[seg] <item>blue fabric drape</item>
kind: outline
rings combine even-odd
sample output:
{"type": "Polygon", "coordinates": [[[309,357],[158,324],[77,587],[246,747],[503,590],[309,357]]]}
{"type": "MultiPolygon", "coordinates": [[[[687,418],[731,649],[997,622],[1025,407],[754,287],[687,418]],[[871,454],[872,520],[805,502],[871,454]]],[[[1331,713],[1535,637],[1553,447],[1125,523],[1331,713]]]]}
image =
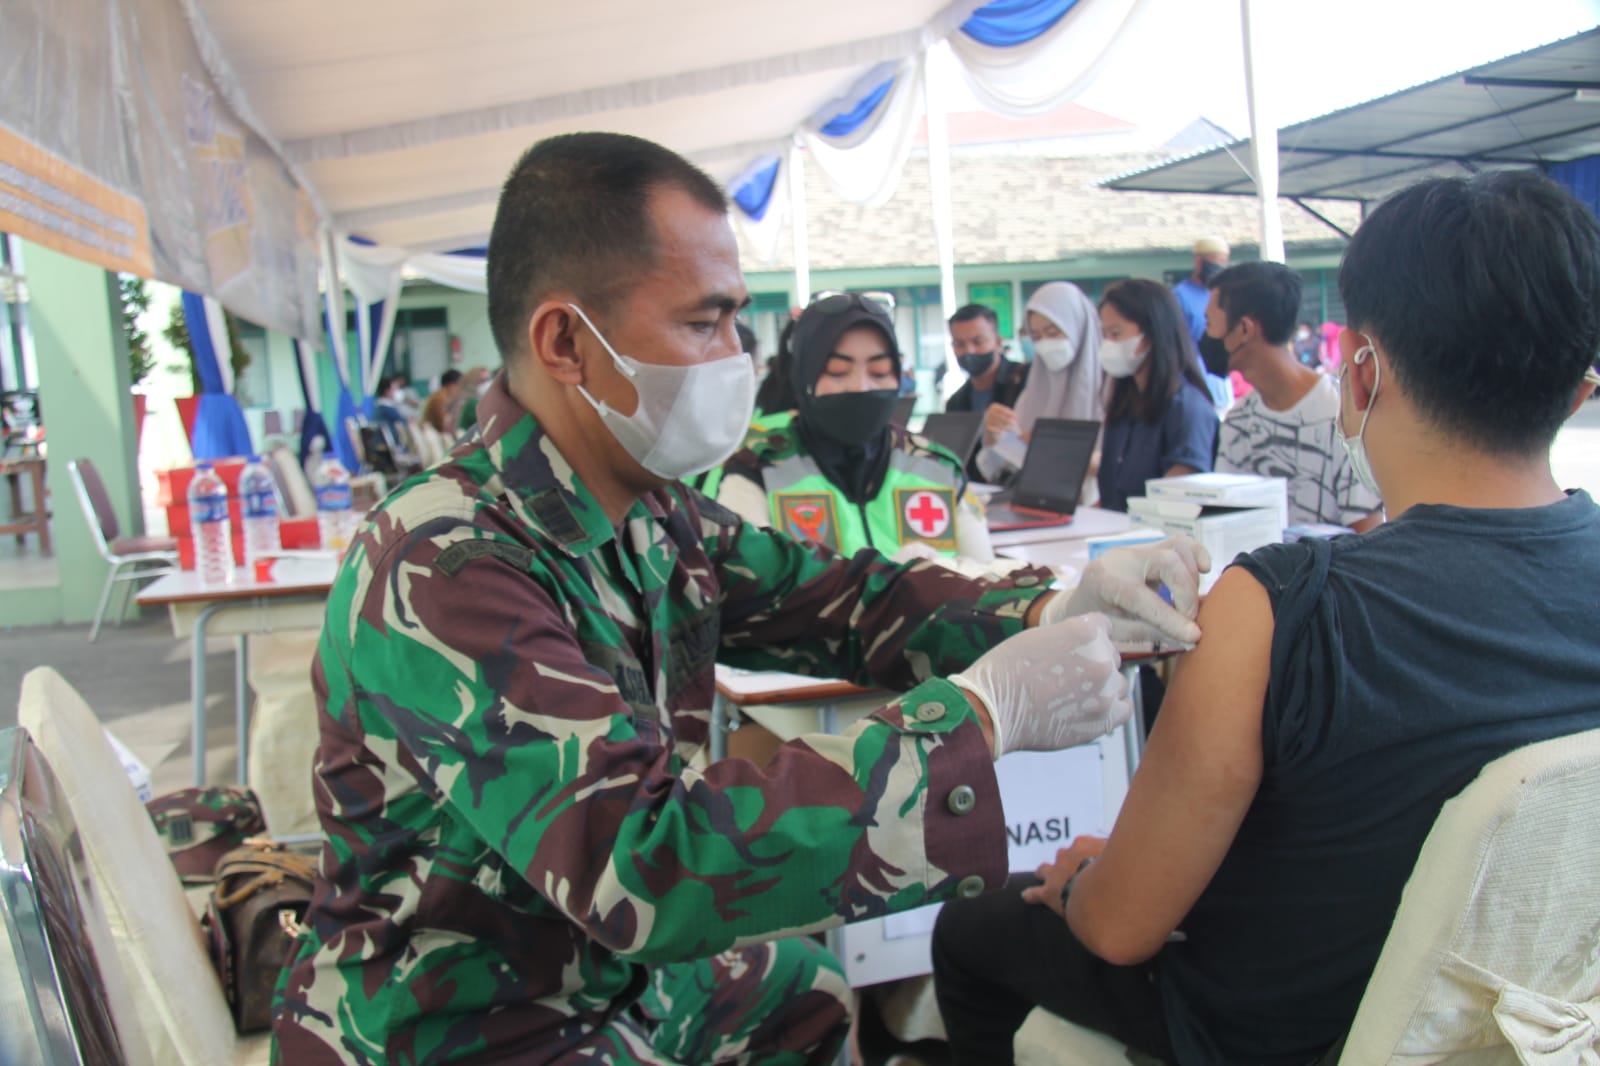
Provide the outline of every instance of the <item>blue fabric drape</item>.
{"type": "Polygon", "coordinates": [[[330,435],[324,420],[312,402],[310,385],[307,379],[304,365],[297,350],[295,363],[304,403],[304,413],[299,444],[299,459],[303,467],[311,452],[313,441],[319,438],[323,441],[323,449],[325,453],[330,443],[330,435]]]}
{"type": "Polygon", "coordinates": [[[868,94],[852,108],[836,115],[819,130],[822,134],[831,137],[843,137],[853,132],[862,126],[887,96],[896,79],[891,76],[868,94]]]}
{"type": "Polygon", "coordinates": [[[1566,188],[1578,199],[1600,215],[1600,155],[1549,165],[1546,172],[1550,178],[1566,188]]]}
{"type": "Polygon", "coordinates": [[[1049,30],[1076,4],[1077,0],[994,0],[978,9],[960,26],[961,31],[979,43],[992,47],[1013,47],[1034,40],[1049,30]]]}
{"type": "Polygon", "coordinates": [[[771,155],[757,161],[757,169],[732,192],[735,203],[746,216],[757,222],[762,220],[770,207],[782,161],[778,155],[771,155]]]}
{"type": "MultiPolygon", "coordinates": [[[[350,384],[346,371],[337,367],[335,360],[335,368],[340,381],[339,393],[335,405],[335,419],[330,427],[329,438],[332,453],[337,456],[341,464],[352,473],[359,471],[360,465],[350,434],[346,428],[357,416],[357,406],[350,390],[350,384]]],[[[326,313],[323,317],[325,330],[329,333],[331,353],[332,326],[326,313]]],[[[343,328],[344,323],[340,323],[339,328],[343,328]]]]}
{"type": "Polygon", "coordinates": [[[201,382],[202,394],[198,403],[190,449],[195,459],[202,460],[251,455],[254,451],[248,428],[237,400],[225,391],[217,354],[217,344],[227,344],[227,337],[212,339],[202,296],[186,291],[182,294],[182,305],[193,351],[196,370],[201,382]]]}

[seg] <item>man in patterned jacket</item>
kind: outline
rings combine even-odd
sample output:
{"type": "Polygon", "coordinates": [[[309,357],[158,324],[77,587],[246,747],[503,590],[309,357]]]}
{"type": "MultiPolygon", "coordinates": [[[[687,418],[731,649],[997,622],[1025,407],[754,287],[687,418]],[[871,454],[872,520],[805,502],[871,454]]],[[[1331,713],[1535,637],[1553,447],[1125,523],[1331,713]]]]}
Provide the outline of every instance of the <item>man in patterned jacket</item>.
{"type": "Polygon", "coordinates": [[[1114,572],[1097,567],[1073,594],[1045,592],[1042,572],[1003,585],[971,581],[927,563],[896,567],[869,550],[847,559],[745,524],[678,481],[727,457],[743,434],[754,383],[733,322],[747,296],[721,190],[688,162],[649,142],[613,134],[574,134],[535,144],[505,183],[488,251],[489,316],[506,369],[480,403],[479,434],[387,498],[356,538],[334,583],[313,677],[322,712],[314,788],[327,843],[302,945],[280,982],[274,1060],[295,1066],[325,1063],[822,1063],[834,1053],[847,1026],[846,989],[837,963],[806,933],[999,886],[1006,877],[1005,829],[992,760],[1009,750],[1063,748],[1104,732],[1129,713],[1105,617],[1083,614],[1135,595],[1176,639],[1192,640],[1196,557],[1184,544],[1114,572]],[[908,693],[845,733],[791,742],[767,765],[707,759],[715,661],[854,679],[908,693]],[[1175,591],[1185,618],[1145,587],[1160,580],[1175,591]]]}

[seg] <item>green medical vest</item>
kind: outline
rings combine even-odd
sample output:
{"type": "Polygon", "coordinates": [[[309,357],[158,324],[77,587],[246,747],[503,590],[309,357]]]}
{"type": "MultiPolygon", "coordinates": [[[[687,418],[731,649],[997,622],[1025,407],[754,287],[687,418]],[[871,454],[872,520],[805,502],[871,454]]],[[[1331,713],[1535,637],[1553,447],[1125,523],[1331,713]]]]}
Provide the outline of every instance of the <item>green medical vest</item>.
{"type": "Polygon", "coordinates": [[[892,453],[883,486],[873,500],[860,505],[849,502],[825,476],[809,456],[793,452],[776,460],[761,470],[773,526],[796,539],[817,542],[848,556],[868,546],[888,556],[908,542],[922,542],[945,556],[957,554],[956,520],[957,492],[962,473],[954,457],[926,442],[909,440],[892,453]]]}

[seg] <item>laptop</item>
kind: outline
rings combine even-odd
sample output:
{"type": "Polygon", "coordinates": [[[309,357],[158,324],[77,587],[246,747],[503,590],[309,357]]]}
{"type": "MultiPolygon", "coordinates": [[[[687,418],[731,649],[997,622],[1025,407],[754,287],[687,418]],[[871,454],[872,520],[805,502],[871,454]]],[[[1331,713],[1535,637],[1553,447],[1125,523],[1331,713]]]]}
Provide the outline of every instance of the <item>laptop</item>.
{"type": "Polygon", "coordinates": [[[942,412],[928,415],[923,425],[921,435],[950,451],[964,464],[970,459],[978,443],[983,427],[983,412],[942,412]]]}
{"type": "Polygon", "coordinates": [[[890,420],[893,424],[903,427],[907,427],[913,414],[917,398],[914,394],[899,397],[896,401],[890,420]]]}
{"type": "Polygon", "coordinates": [[[991,532],[1069,524],[1072,519],[1099,434],[1100,422],[1087,420],[1041,419],[1035,423],[1024,463],[1011,488],[992,497],[987,510],[987,523],[991,532]]]}

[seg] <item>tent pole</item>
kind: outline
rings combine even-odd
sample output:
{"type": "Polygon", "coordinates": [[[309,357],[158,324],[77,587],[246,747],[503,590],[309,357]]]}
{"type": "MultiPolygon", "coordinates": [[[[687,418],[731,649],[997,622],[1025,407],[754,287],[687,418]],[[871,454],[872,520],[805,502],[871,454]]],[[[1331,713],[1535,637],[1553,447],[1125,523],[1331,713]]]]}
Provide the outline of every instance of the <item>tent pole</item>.
{"type": "Polygon", "coordinates": [[[807,217],[803,150],[797,139],[790,147],[788,160],[793,248],[793,265],[796,306],[804,308],[810,301],[811,285],[807,232],[807,217]]]}
{"type": "Polygon", "coordinates": [[[1249,113],[1251,142],[1260,221],[1260,255],[1262,260],[1281,263],[1286,261],[1282,223],[1278,201],[1279,180],[1278,133],[1275,121],[1267,112],[1266,99],[1269,95],[1262,84],[1258,50],[1255,46],[1254,33],[1259,28],[1267,6],[1256,0],[1240,0],[1241,22],[1247,104],[1249,113]],[[1253,8],[1257,17],[1252,25],[1253,8]]]}
{"type": "Polygon", "coordinates": [[[928,137],[928,160],[933,219],[940,274],[941,316],[939,335],[943,340],[940,346],[945,372],[942,379],[945,395],[940,397],[941,403],[958,387],[963,377],[958,371],[944,325],[958,308],[954,275],[954,251],[951,158],[947,120],[935,70],[940,64],[934,53],[947,47],[941,41],[923,55],[923,79],[928,137]]]}

